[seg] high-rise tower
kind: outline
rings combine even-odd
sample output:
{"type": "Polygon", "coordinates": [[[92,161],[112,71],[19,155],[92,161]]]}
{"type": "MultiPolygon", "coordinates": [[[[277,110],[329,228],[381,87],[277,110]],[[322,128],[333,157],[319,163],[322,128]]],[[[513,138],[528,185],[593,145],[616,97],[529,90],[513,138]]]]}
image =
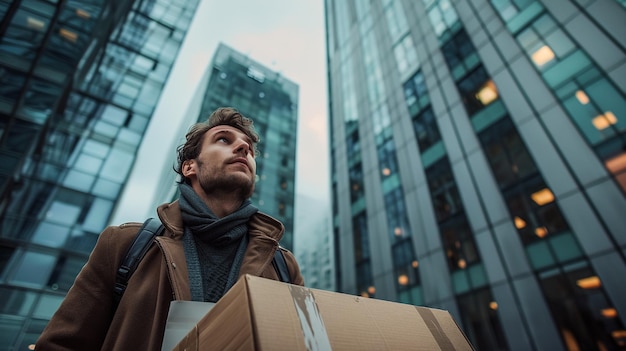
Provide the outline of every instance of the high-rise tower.
{"type": "MultiPolygon", "coordinates": [[[[257,180],[254,193],[251,198],[252,203],[262,211],[281,221],[285,227],[285,233],[280,245],[293,251],[293,237],[295,190],[296,151],[299,89],[298,85],[282,75],[224,44],[219,42],[211,61],[185,113],[187,121],[181,125],[180,136],[176,146],[183,143],[185,134],[193,123],[206,120],[213,111],[220,107],[232,107],[253,120],[255,128],[260,137],[259,153],[256,157],[257,169],[257,180]]],[[[176,175],[172,170],[172,166],[176,161],[174,152],[171,161],[162,169],[159,192],[152,207],[177,198],[176,175]]]]}
{"type": "Polygon", "coordinates": [[[482,350],[623,350],[626,346],[626,229],[626,41],[623,34],[626,13],[623,2],[607,0],[487,0],[474,1],[428,0],[326,1],[328,47],[333,205],[337,282],[340,291],[450,310],[475,346],[482,350]]]}
{"type": "Polygon", "coordinates": [[[18,0],[0,3],[0,301],[0,348],[25,350],[32,345],[62,300],[92,249],[100,232],[107,223],[126,180],[137,150],[197,5],[197,1],[123,1],[113,0],[69,1],[18,0]]]}
{"type": "Polygon", "coordinates": [[[216,50],[211,64],[209,77],[198,120],[206,120],[210,113],[220,106],[233,106],[244,114],[254,120],[254,125],[261,139],[259,146],[259,154],[256,159],[258,180],[251,201],[262,211],[280,220],[285,225],[285,233],[280,245],[293,250],[293,238],[295,183],[298,100],[299,89],[297,84],[273,70],[221,43],[216,50]]]}

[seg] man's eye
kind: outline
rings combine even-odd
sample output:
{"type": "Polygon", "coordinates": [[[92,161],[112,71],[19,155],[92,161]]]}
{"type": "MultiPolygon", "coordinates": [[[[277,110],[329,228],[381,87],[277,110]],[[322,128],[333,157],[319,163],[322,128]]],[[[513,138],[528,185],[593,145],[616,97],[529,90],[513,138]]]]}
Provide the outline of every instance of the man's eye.
{"type": "Polygon", "coordinates": [[[226,143],[228,143],[228,139],[224,137],[220,137],[216,140],[218,141],[226,143]]]}

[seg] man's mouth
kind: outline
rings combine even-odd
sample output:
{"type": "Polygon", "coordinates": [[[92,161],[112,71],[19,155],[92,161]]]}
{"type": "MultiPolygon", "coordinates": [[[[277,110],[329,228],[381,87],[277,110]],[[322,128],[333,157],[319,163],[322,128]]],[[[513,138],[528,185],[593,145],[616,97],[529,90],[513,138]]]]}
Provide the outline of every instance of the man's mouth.
{"type": "Polygon", "coordinates": [[[238,163],[244,164],[248,169],[249,167],[248,163],[247,159],[246,159],[242,157],[237,157],[233,159],[229,162],[229,163],[233,164],[238,163]]]}

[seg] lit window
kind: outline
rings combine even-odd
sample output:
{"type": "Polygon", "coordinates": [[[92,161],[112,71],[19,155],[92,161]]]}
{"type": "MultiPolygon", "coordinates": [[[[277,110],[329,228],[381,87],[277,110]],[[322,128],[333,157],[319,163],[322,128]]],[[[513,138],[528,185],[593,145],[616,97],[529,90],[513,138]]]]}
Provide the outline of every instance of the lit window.
{"type": "Polygon", "coordinates": [[[27,27],[31,29],[39,30],[43,30],[45,25],[44,21],[32,17],[28,17],[27,20],[27,27]]]}
{"type": "Polygon", "coordinates": [[[495,310],[499,309],[498,308],[498,306],[497,302],[493,301],[489,304],[490,309],[495,310]]]}
{"type": "Polygon", "coordinates": [[[416,260],[415,259],[412,263],[412,267],[414,268],[418,268],[419,264],[420,263],[416,260]]]}
{"type": "Polygon", "coordinates": [[[397,226],[394,230],[394,234],[397,236],[401,236],[402,234],[402,229],[398,227],[397,226]]]}
{"type": "Polygon", "coordinates": [[[593,118],[592,122],[595,128],[599,130],[603,130],[617,123],[617,119],[615,115],[610,111],[607,111],[603,114],[599,115],[594,118],[593,118]]]}
{"type": "Polygon", "coordinates": [[[484,105],[488,105],[498,98],[498,92],[496,87],[493,81],[489,80],[476,94],[476,98],[484,105]]]}
{"type": "Polygon", "coordinates": [[[465,269],[467,265],[467,263],[464,259],[460,259],[458,262],[458,267],[462,269],[465,269]]]}
{"type": "Polygon", "coordinates": [[[399,284],[404,286],[408,284],[409,280],[407,275],[406,275],[403,274],[398,277],[398,282],[399,284]]]}
{"type": "Polygon", "coordinates": [[[538,205],[541,206],[550,203],[554,201],[554,196],[552,192],[547,188],[545,188],[532,194],[531,195],[532,200],[538,205]]]}
{"type": "Polygon", "coordinates": [[[514,221],[515,227],[518,229],[523,229],[525,226],[526,228],[526,222],[521,218],[517,216],[515,216],[514,221]]]}
{"type": "Polygon", "coordinates": [[[606,318],[613,318],[617,317],[617,311],[614,309],[616,308],[606,308],[601,310],[601,314],[606,318]]]}
{"type": "Polygon", "coordinates": [[[81,18],[85,19],[89,19],[91,16],[92,15],[88,12],[84,10],[80,9],[76,9],[76,15],[81,18]]]}
{"type": "Polygon", "coordinates": [[[584,278],[577,281],[577,285],[581,288],[586,289],[593,289],[598,288],[601,286],[601,282],[598,276],[590,276],[590,277],[584,278]]]}
{"type": "Polygon", "coordinates": [[[555,55],[551,48],[545,45],[539,49],[532,54],[532,59],[535,63],[536,65],[540,67],[551,61],[555,58],[555,55]]]}
{"type": "Polygon", "coordinates": [[[376,290],[374,286],[370,286],[369,288],[368,286],[368,291],[367,291],[370,295],[374,295],[376,291],[376,290]]]}
{"type": "Polygon", "coordinates": [[[391,170],[389,168],[385,168],[382,170],[382,174],[386,176],[389,176],[391,174],[391,170]]]}
{"type": "Polygon", "coordinates": [[[76,42],[78,36],[75,32],[62,28],[61,28],[59,32],[60,35],[69,41],[74,42],[76,42]]]}
{"type": "Polygon", "coordinates": [[[538,227],[535,229],[535,233],[537,236],[537,237],[541,238],[545,237],[548,233],[548,232],[547,228],[542,226],[543,227],[538,227]]]}
{"type": "Polygon", "coordinates": [[[626,153],[622,153],[618,155],[605,161],[605,165],[608,170],[613,174],[615,174],[625,169],[626,169],[626,153]]]}
{"type": "Polygon", "coordinates": [[[589,98],[583,90],[578,90],[575,95],[578,100],[581,104],[585,105],[590,102],[589,98]]]}

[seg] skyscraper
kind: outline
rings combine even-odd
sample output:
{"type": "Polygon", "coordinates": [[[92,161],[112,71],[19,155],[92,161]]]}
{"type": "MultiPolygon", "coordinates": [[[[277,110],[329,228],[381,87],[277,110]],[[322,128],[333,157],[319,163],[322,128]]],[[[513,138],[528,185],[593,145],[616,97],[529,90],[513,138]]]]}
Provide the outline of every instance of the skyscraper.
{"type": "Polygon", "coordinates": [[[19,0],[0,3],[0,299],[0,349],[25,349],[32,345],[64,297],[108,220],[124,185],[138,147],[192,18],[197,1],[60,1],[19,0]]]}
{"type": "Polygon", "coordinates": [[[279,73],[263,65],[223,44],[219,44],[212,61],[206,89],[203,97],[198,120],[206,120],[210,113],[219,107],[230,106],[237,108],[243,114],[251,118],[260,137],[259,154],[256,158],[258,180],[251,200],[259,209],[281,221],[285,227],[285,233],[280,245],[293,250],[293,237],[297,127],[299,86],[279,73]]]}
{"type": "MultiPolygon", "coordinates": [[[[262,211],[281,221],[285,227],[285,233],[280,245],[293,251],[293,236],[295,189],[296,152],[299,86],[282,75],[224,44],[219,42],[210,64],[184,113],[188,121],[184,121],[176,134],[181,136],[175,143],[174,148],[184,142],[184,135],[193,123],[206,120],[213,111],[220,107],[233,107],[254,121],[254,126],[260,137],[259,152],[256,158],[257,168],[257,180],[254,193],[251,198],[252,203],[262,211]]],[[[172,161],[166,163],[161,173],[160,187],[151,208],[155,208],[159,205],[177,198],[176,175],[172,169],[176,155],[172,152],[172,161]]]]}
{"type": "Polygon", "coordinates": [[[450,310],[478,350],[618,350],[626,348],[626,262],[626,79],[626,41],[623,35],[626,14],[623,2],[606,0],[504,0],[478,1],[424,0],[326,1],[329,74],[333,212],[337,281],[339,291],[450,310]]]}

